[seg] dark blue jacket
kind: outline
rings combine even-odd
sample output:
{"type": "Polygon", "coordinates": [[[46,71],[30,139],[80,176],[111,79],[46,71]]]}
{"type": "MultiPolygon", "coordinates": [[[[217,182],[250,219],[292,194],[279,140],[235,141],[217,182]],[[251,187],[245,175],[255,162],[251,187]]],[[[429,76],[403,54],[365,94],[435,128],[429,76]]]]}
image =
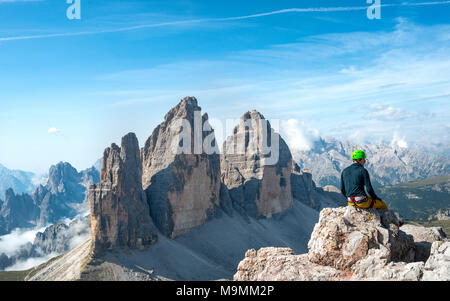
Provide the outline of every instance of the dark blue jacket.
{"type": "Polygon", "coordinates": [[[344,196],[348,197],[365,196],[369,196],[375,199],[381,200],[376,194],[371,184],[370,177],[368,172],[360,163],[355,163],[344,169],[341,175],[341,191],[344,196]],[[366,192],[364,188],[368,191],[366,192]]]}

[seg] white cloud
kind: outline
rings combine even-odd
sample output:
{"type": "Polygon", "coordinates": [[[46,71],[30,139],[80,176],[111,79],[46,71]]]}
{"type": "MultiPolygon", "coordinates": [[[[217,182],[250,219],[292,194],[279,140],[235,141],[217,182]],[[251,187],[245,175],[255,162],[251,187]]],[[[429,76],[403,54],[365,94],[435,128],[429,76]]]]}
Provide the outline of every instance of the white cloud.
{"type": "Polygon", "coordinates": [[[413,117],[413,115],[407,112],[400,108],[396,108],[388,105],[378,104],[372,104],[368,107],[371,111],[367,116],[367,118],[386,121],[398,121],[407,119],[413,117]]]}
{"type": "MultiPolygon", "coordinates": [[[[159,102],[173,101],[173,93],[195,95],[205,105],[210,117],[223,116],[227,118],[235,118],[250,108],[249,104],[270,119],[300,118],[309,122],[309,126],[319,129],[323,135],[338,135],[373,141],[391,141],[394,130],[401,125],[405,141],[413,142],[421,136],[420,129],[441,136],[442,127],[436,128],[436,124],[446,124],[448,120],[450,65],[449,46],[441,37],[442,33],[450,30],[449,25],[421,26],[399,18],[399,24],[391,31],[342,33],[307,37],[297,43],[271,46],[265,49],[236,52],[216,60],[188,61],[157,66],[150,69],[118,71],[98,78],[104,80],[143,82],[156,81],[164,84],[156,87],[154,92],[146,90],[142,92],[142,98],[160,96],[159,102]],[[190,82],[185,82],[183,74],[194,74],[190,82]],[[336,126],[344,121],[349,125],[346,129],[336,126]],[[425,119],[430,122],[418,122],[425,119]]],[[[120,98],[125,98],[127,93],[120,89],[120,98]]],[[[129,99],[137,96],[131,91],[129,99]]],[[[308,147],[308,142],[299,148],[308,147]]],[[[300,142],[290,141],[295,144],[300,142]]]]}
{"type": "MultiPolygon", "coordinates": [[[[9,234],[0,237],[0,254],[4,253],[9,257],[13,257],[20,254],[21,248],[30,243],[33,243],[37,233],[39,232],[43,233],[47,227],[42,228],[28,229],[15,229],[9,234]]],[[[66,233],[70,240],[69,242],[69,248],[71,249],[86,241],[91,236],[90,227],[85,218],[89,214],[89,210],[81,213],[72,219],[67,218],[62,221],[66,224],[71,226],[66,233]]],[[[43,263],[61,254],[54,252],[50,254],[46,254],[41,250],[37,248],[37,254],[43,256],[32,257],[17,261],[13,265],[6,268],[5,271],[20,271],[29,269],[43,263]]]]}
{"type": "Polygon", "coordinates": [[[52,134],[60,132],[56,127],[51,127],[48,129],[48,133],[51,133],[52,134]]]}
{"type": "Polygon", "coordinates": [[[306,126],[304,122],[296,119],[282,120],[280,129],[281,135],[289,146],[291,150],[298,151],[309,151],[313,146],[315,141],[317,141],[320,137],[319,131],[306,126]]]}
{"type": "Polygon", "coordinates": [[[390,144],[391,147],[396,148],[408,148],[408,143],[406,142],[404,137],[400,137],[396,131],[394,134],[394,136],[390,144]]]}
{"type": "Polygon", "coordinates": [[[59,255],[60,254],[53,253],[51,254],[40,257],[34,257],[26,259],[27,260],[18,261],[13,265],[9,267],[6,268],[5,271],[23,271],[28,270],[50,260],[50,259],[59,255]]]}
{"type": "Polygon", "coordinates": [[[48,181],[49,176],[48,173],[43,173],[45,174],[40,173],[38,174],[34,174],[34,175],[31,180],[33,185],[36,187],[40,185],[45,185],[48,181]]]}
{"type": "Polygon", "coordinates": [[[11,233],[0,237],[0,254],[4,253],[8,256],[14,255],[20,248],[28,243],[33,243],[35,237],[38,232],[43,232],[46,228],[40,228],[38,229],[14,229],[11,233]]]}
{"type": "MultiPolygon", "coordinates": [[[[335,7],[302,8],[291,8],[272,11],[248,15],[238,16],[233,17],[213,18],[196,19],[175,21],[150,24],[145,24],[133,26],[108,29],[103,30],[66,33],[60,33],[40,35],[17,36],[9,37],[0,37],[0,41],[8,41],[19,40],[36,39],[62,37],[92,35],[131,31],[150,28],[158,28],[170,26],[198,24],[216,22],[236,21],[270,16],[275,15],[293,13],[327,13],[334,12],[357,11],[363,11],[368,9],[369,5],[363,5],[359,6],[335,7]]],[[[450,1],[432,1],[428,2],[422,2],[412,3],[404,2],[396,4],[381,4],[381,7],[421,6],[438,5],[443,5],[450,4],[450,1]]],[[[24,1],[29,2],[42,0],[0,0],[0,3],[4,3],[24,1]]]]}
{"type": "Polygon", "coordinates": [[[7,3],[22,2],[40,2],[45,0],[0,0],[0,4],[3,3],[7,3]]]}
{"type": "Polygon", "coordinates": [[[89,231],[81,234],[77,235],[72,238],[71,239],[69,244],[69,248],[72,249],[78,246],[83,243],[91,237],[91,233],[89,231]]]}

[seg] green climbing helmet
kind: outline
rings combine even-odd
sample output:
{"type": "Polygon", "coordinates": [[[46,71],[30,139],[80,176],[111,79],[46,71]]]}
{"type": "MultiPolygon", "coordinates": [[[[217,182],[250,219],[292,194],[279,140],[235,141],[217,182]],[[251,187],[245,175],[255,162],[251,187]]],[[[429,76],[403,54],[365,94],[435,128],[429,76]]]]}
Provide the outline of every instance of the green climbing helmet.
{"type": "Polygon", "coordinates": [[[352,153],[352,158],[353,160],[366,159],[366,155],[364,151],[360,150],[357,150],[352,153]]]}

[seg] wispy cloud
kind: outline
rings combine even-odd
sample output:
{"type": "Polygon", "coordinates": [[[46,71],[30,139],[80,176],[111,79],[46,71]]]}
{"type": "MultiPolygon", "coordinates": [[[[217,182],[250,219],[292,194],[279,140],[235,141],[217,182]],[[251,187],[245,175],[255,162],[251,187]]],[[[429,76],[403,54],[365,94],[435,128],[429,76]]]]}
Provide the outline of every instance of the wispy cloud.
{"type": "Polygon", "coordinates": [[[307,128],[316,128],[327,135],[334,135],[338,138],[349,138],[363,142],[367,139],[373,141],[379,139],[389,144],[393,140],[392,132],[402,133],[396,144],[409,145],[427,133],[433,133],[442,140],[441,130],[448,121],[448,109],[450,90],[450,55],[448,42],[439,37],[450,29],[448,25],[420,26],[399,18],[398,24],[393,31],[328,34],[306,38],[296,44],[277,45],[264,49],[239,52],[215,61],[190,61],[177,63],[175,68],[165,65],[147,69],[122,71],[96,78],[116,83],[145,83],[146,90],[130,90],[129,96],[125,90],[109,91],[110,99],[114,98],[122,105],[133,104],[158,101],[169,102],[187,91],[202,101],[214,100],[209,111],[211,117],[235,118],[251,106],[271,118],[294,119],[290,124],[291,130],[285,133],[285,137],[296,135],[306,139],[290,142],[300,148],[307,148],[314,137],[307,128]],[[155,83],[155,90],[149,89],[148,83],[155,83]],[[191,80],[186,83],[184,74],[189,74],[191,80]],[[158,86],[154,81],[167,83],[158,86]],[[358,53],[356,61],[353,54],[358,53]],[[324,61],[328,62],[324,68],[324,61]]]}
{"type": "Polygon", "coordinates": [[[320,134],[317,129],[313,129],[306,125],[304,121],[300,121],[297,119],[290,119],[281,121],[280,133],[287,143],[292,151],[309,151],[313,146],[315,141],[316,141],[320,138],[320,134]]]}
{"type": "Polygon", "coordinates": [[[48,130],[48,134],[49,133],[53,134],[59,132],[59,130],[58,129],[54,127],[50,127],[48,130]]]}
{"type": "Polygon", "coordinates": [[[42,232],[46,229],[45,228],[25,229],[20,229],[18,228],[14,230],[9,234],[0,237],[0,254],[4,253],[8,256],[15,255],[21,247],[29,243],[33,243],[35,237],[38,232],[42,232]]]}
{"type": "Polygon", "coordinates": [[[396,133],[395,131],[394,136],[390,144],[392,148],[408,148],[408,144],[405,139],[405,137],[400,137],[397,131],[396,133]]]}
{"type": "Polygon", "coordinates": [[[27,258],[28,259],[18,261],[11,266],[7,267],[4,271],[25,271],[42,264],[59,255],[58,253],[50,253],[52,254],[45,255],[41,257],[37,257],[27,258]]]}
{"type": "Polygon", "coordinates": [[[387,105],[377,103],[375,104],[371,104],[369,107],[371,112],[367,115],[367,118],[380,120],[387,121],[399,121],[407,119],[413,117],[413,115],[400,108],[395,107],[387,105]]]}
{"type": "Polygon", "coordinates": [[[41,2],[46,0],[0,0],[0,4],[13,3],[30,2],[41,2]]]}
{"type": "MultiPolygon", "coordinates": [[[[356,11],[367,10],[368,6],[351,6],[347,7],[329,7],[307,8],[291,8],[241,16],[217,18],[207,18],[175,21],[149,24],[144,24],[140,25],[116,28],[100,30],[73,32],[35,35],[30,35],[6,37],[0,37],[0,41],[10,41],[21,40],[38,39],[64,37],[94,35],[131,31],[143,29],[158,28],[162,27],[186,25],[199,23],[218,22],[235,21],[258,18],[276,15],[292,13],[312,13],[335,12],[356,11]]],[[[450,1],[434,1],[430,2],[422,2],[414,3],[404,2],[396,4],[382,4],[381,7],[394,7],[417,6],[440,5],[450,4],[450,1]]],[[[20,0],[0,0],[1,3],[20,1],[20,0]]]]}

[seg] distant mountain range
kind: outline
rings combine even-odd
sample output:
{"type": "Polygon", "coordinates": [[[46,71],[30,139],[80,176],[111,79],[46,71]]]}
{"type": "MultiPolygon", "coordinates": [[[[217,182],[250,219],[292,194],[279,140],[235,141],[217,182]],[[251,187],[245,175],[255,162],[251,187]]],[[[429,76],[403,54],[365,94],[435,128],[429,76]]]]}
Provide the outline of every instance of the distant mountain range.
{"type": "Polygon", "coordinates": [[[0,197],[0,235],[4,235],[9,233],[16,228],[30,228],[54,223],[66,218],[73,218],[82,211],[87,211],[87,189],[89,185],[99,181],[99,171],[92,167],[83,171],[79,172],[68,163],[61,162],[50,168],[48,179],[46,185],[38,185],[32,193],[16,193],[13,188],[8,188],[5,193],[3,201],[0,197]]]}
{"type": "Polygon", "coordinates": [[[15,192],[19,193],[28,192],[32,191],[36,186],[35,182],[37,175],[33,173],[19,170],[11,170],[0,164],[0,196],[3,196],[6,191],[11,187],[15,192]]]}
{"type": "Polygon", "coordinates": [[[431,177],[450,174],[450,159],[446,156],[421,151],[407,148],[393,147],[381,144],[358,144],[347,141],[343,142],[333,138],[325,137],[315,142],[311,150],[307,151],[292,151],[293,156],[301,168],[310,170],[313,176],[313,179],[318,185],[323,187],[329,185],[340,187],[340,176],[343,169],[352,164],[351,155],[354,150],[361,149],[365,151],[368,157],[368,162],[366,166],[370,173],[372,184],[376,186],[392,185],[425,179],[431,177]]]}

